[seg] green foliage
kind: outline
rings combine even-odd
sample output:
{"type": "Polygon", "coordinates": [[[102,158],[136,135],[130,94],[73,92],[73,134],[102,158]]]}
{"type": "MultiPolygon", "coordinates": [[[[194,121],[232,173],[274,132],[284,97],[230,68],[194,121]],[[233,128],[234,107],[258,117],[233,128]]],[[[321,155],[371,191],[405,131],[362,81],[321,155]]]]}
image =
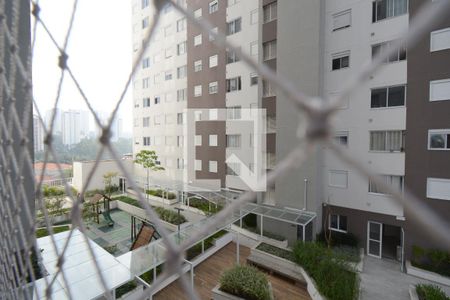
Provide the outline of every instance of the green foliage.
{"type": "Polygon", "coordinates": [[[293,252],[295,262],[302,266],[305,270],[315,281],[318,289],[322,295],[329,299],[343,300],[352,299],[356,299],[358,295],[358,285],[359,283],[355,272],[349,271],[345,261],[340,257],[335,255],[333,251],[327,248],[321,243],[308,242],[306,243],[300,242],[295,245],[293,252]]]}
{"type": "Polygon", "coordinates": [[[178,212],[173,211],[162,207],[154,207],[155,212],[157,213],[161,220],[165,221],[172,224],[177,225],[181,224],[186,222],[187,220],[184,215],[180,213],[178,216],[178,212]]]}
{"type": "MultiPolygon", "coordinates": [[[[186,251],[186,258],[187,260],[191,260],[202,253],[202,244],[201,242],[196,244],[190,248],[186,251]]],[[[214,240],[215,240],[226,234],[227,232],[226,230],[222,230],[204,240],[204,251],[205,251],[213,246],[214,246],[214,240]]]]}
{"type": "Polygon", "coordinates": [[[167,192],[161,189],[157,189],[155,190],[146,190],[146,193],[153,196],[169,199],[169,200],[176,199],[176,194],[172,192],[167,192]]]}
{"type": "MultiPolygon", "coordinates": [[[[116,187],[112,184],[113,180],[117,177],[118,173],[119,172],[114,172],[110,171],[112,172],[108,172],[103,175],[103,180],[105,187],[105,192],[108,193],[108,194],[110,198],[111,194],[116,187]]],[[[116,190],[118,190],[118,185],[117,188],[116,190]]]]}
{"type": "Polygon", "coordinates": [[[95,189],[87,191],[86,191],[84,195],[85,195],[86,198],[90,198],[97,194],[103,194],[106,192],[102,189],[95,189]]]}
{"type": "Polygon", "coordinates": [[[258,250],[274,255],[287,260],[294,261],[294,256],[292,252],[292,251],[285,249],[273,246],[265,243],[261,243],[255,248],[258,250]]]}
{"type": "MultiPolygon", "coordinates": [[[[332,247],[336,246],[340,246],[344,245],[352,247],[358,247],[359,243],[359,241],[357,237],[351,233],[347,233],[330,230],[331,236],[331,245],[332,247]]],[[[316,236],[316,240],[325,244],[326,244],[325,235],[324,231],[323,230],[316,236]]]]}
{"type": "MultiPolygon", "coordinates": [[[[152,207],[158,215],[160,219],[169,223],[176,225],[183,224],[181,223],[187,222],[187,220],[184,215],[180,213],[178,217],[178,212],[160,207],[156,207],[152,206],[152,207]]],[[[114,197],[113,200],[116,200],[124,202],[137,207],[142,208],[142,206],[139,202],[139,201],[129,197],[125,196],[117,196],[119,197],[114,197]]]]}
{"type": "Polygon", "coordinates": [[[238,265],[228,270],[223,273],[220,279],[220,290],[233,295],[251,300],[269,300],[271,296],[268,281],[266,275],[254,267],[238,265]]]}
{"type": "MultiPolygon", "coordinates": [[[[152,284],[154,278],[153,277],[153,270],[154,269],[150,270],[140,276],[139,277],[146,282],[150,284],[152,284]]],[[[163,270],[163,265],[158,265],[156,268],[156,275],[159,275],[163,270]]]]}
{"type": "Polygon", "coordinates": [[[65,195],[65,191],[64,187],[54,186],[50,187],[52,186],[43,185],[42,191],[44,197],[48,197],[61,196],[65,195]]]}
{"type": "MultiPolygon", "coordinates": [[[[47,228],[41,228],[36,230],[36,238],[39,238],[44,237],[49,235],[47,228]]],[[[70,227],[68,226],[60,226],[56,227],[53,227],[53,230],[54,234],[61,233],[59,232],[64,232],[70,230],[70,227]]]]}
{"type": "Polygon", "coordinates": [[[115,296],[116,294],[116,299],[119,298],[129,292],[133,290],[137,287],[137,284],[133,281],[129,281],[131,282],[126,283],[123,285],[117,288],[116,289],[115,296]]]}
{"type": "Polygon", "coordinates": [[[65,201],[64,197],[60,196],[54,196],[56,197],[48,198],[44,199],[45,206],[48,214],[51,216],[57,216],[62,215],[68,211],[68,209],[64,209],[63,206],[65,201]]]}
{"type": "Polygon", "coordinates": [[[214,214],[218,212],[223,209],[223,206],[214,204],[207,200],[199,198],[190,198],[189,201],[189,206],[196,208],[204,212],[209,215],[210,214],[214,214]]]}
{"type": "Polygon", "coordinates": [[[247,227],[257,227],[257,215],[253,214],[248,214],[242,219],[243,225],[245,225],[247,227]]]}
{"type": "Polygon", "coordinates": [[[164,170],[164,168],[157,164],[156,163],[157,159],[158,161],[158,156],[157,156],[155,151],[151,150],[141,150],[138,154],[137,152],[136,158],[134,162],[141,165],[146,169],[151,169],[149,170],[155,171],[164,170]]]}
{"type": "Polygon", "coordinates": [[[430,284],[417,284],[416,287],[416,291],[418,295],[420,300],[450,300],[450,298],[446,294],[439,286],[430,284]]]}
{"type": "Polygon", "coordinates": [[[411,261],[412,265],[420,268],[440,274],[444,276],[450,277],[450,253],[441,250],[435,249],[425,249],[418,246],[414,245],[412,249],[412,256],[411,261]]]}
{"type": "MultiPolygon", "coordinates": [[[[80,143],[73,145],[69,147],[62,144],[62,139],[60,135],[54,135],[52,147],[58,155],[58,159],[60,163],[71,163],[74,161],[84,161],[95,160],[101,145],[97,138],[86,138],[80,141],[80,143]]],[[[132,152],[132,138],[121,138],[116,142],[111,142],[112,146],[117,152],[120,155],[128,154],[132,152]]],[[[35,162],[42,161],[44,160],[45,151],[35,153],[35,162]]],[[[101,157],[100,160],[112,159],[111,154],[106,151],[101,157]]],[[[54,160],[49,162],[55,162],[54,160]]]]}

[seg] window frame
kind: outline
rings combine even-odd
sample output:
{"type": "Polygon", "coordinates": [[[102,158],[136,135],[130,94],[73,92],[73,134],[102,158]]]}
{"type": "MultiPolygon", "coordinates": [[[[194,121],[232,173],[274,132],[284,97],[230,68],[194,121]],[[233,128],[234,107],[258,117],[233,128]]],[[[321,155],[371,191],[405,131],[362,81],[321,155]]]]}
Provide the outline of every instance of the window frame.
{"type": "Polygon", "coordinates": [[[208,85],[208,91],[210,95],[215,94],[219,93],[218,92],[218,81],[213,81],[215,82],[210,82],[208,85]]]}
{"type": "Polygon", "coordinates": [[[405,152],[405,148],[406,130],[370,130],[369,133],[369,152],[378,153],[403,153],[405,152]],[[371,137],[372,133],[377,133],[375,132],[380,132],[384,133],[384,140],[385,138],[384,145],[385,150],[375,150],[371,149],[371,142],[372,138],[371,137]],[[389,144],[389,140],[388,133],[390,133],[391,132],[400,132],[401,134],[401,140],[400,142],[401,146],[399,150],[397,150],[387,149],[389,144]]]}
{"type": "Polygon", "coordinates": [[[336,32],[342,30],[350,28],[352,25],[352,9],[348,9],[332,14],[333,25],[332,26],[332,32],[336,32]],[[334,28],[334,23],[335,19],[341,16],[346,16],[344,15],[349,14],[350,16],[350,20],[349,24],[344,26],[334,28]]]}
{"type": "Polygon", "coordinates": [[[370,91],[371,91],[370,104],[370,109],[387,109],[398,108],[402,108],[406,107],[407,91],[407,84],[398,84],[400,85],[396,85],[381,87],[371,88],[370,91]],[[403,100],[403,105],[398,105],[390,106],[389,103],[389,93],[390,89],[397,88],[399,87],[403,87],[404,91],[403,92],[404,95],[403,100]],[[385,106],[373,107],[372,104],[373,91],[377,91],[375,90],[385,90],[386,94],[386,104],[385,106]]]}
{"type": "Polygon", "coordinates": [[[226,79],[226,92],[228,93],[241,91],[242,89],[242,83],[241,76],[237,76],[232,78],[226,79]],[[236,88],[234,89],[232,89],[232,84],[230,84],[234,81],[236,81],[234,85],[235,85],[236,88]]]}
{"type": "Polygon", "coordinates": [[[343,52],[332,54],[331,67],[331,71],[337,71],[350,68],[350,51],[345,51],[343,52]],[[334,68],[334,62],[337,60],[339,60],[339,68],[334,68]],[[346,57],[347,59],[347,64],[346,66],[342,66],[344,65],[343,61],[346,57]]]}
{"type": "MultiPolygon", "coordinates": [[[[392,182],[393,177],[399,177],[400,179],[401,186],[399,192],[403,194],[405,182],[404,179],[404,175],[398,175],[382,174],[377,175],[380,176],[384,178],[389,178],[389,183],[387,179],[385,182],[385,183],[393,187],[392,182]]],[[[368,193],[373,195],[391,196],[391,194],[381,191],[382,192],[377,192],[371,191],[372,187],[372,183],[370,178],[369,177],[368,184],[368,193]]]]}
{"type": "Polygon", "coordinates": [[[338,232],[347,233],[348,231],[348,218],[349,217],[338,214],[334,214],[330,213],[329,216],[329,224],[328,228],[329,230],[338,232]],[[346,229],[341,229],[341,224],[340,220],[342,216],[343,217],[347,220],[345,222],[346,226],[346,229]],[[337,216],[337,228],[332,227],[332,216],[337,216]]]}
{"type": "Polygon", "coordinates": [[[328,186],[330,187],[344,189],[348,189],[349,185],[349,183],[348,176],[349,172],[345,170],[328,170],[328,186]],[[346,185],[344,186],[340,185],[332,184],[331,177],[332,174],[345,174],[346,176],[346,185]]]}
{"type": "Polygon", "coordinates": [[[434,151],[450,151],[450,129],[430,129],[428,130],[427,139],[427,150],[434,151]],[[433,148],[431,145],[431,139],[432,135],[443,135],[447,137],[445,138],[444,139],[444,147],[442,148],[433,148]]]}
{"type": "Polygon", "coordinates": [[[225,35],[229,36],[238,33],[242,31],[242,18],[240,17],[237,18],[228,22],[227,23],[227,34],[225,35]],[[239,26],[236,25],[239,24],[239,26]],[[240,28],[237,28],[238,27],[240,28]]]}
{"type": "Polygon", "coordinates": [[[430,53],[440,51],[450,50],[450,41],[446,47],[444,48],[437,48],[433,47],[433,36],[435,36],[442,33],[446,33],[450,34],[450,27],[446,27],[448,28],[445,28],[433,31],[430,34],[430,53]]]}
{"type": "Polygon", "coordinates": [[[262,10],[263,12],[263,24],[266,24],[272,21],[277,20],[277,9],[278,11],[277,5],[277,1],[264,5],[262,10]],[[266,18],[266,12],[270,13],[269,14],[269,18],[266,18]],[[274,8],[275,6],[275,9],[274,8]],[[274,12],[275,11],[275,14],[274,12]]]}
{"type": "Polygon", "coordinates": [[[218,11],[219,9],[219,5],[218,0],[214,0],[210,2],[209,3],[209,14],[212,14],[218,11]]]}
{"type": "Polygon", "coordinates": [[[263,61],[267,61],[269,60],[276,59],[277,55],[277,41],[275,38],[274,40],[268,41],[264,43],[263,43],[262,47],[263,51],[263,61]]]}
{"type": "Polygon", "coordinates": [[[226,134],[226,143],[225,147],[228,148],[236,149],[240,149],[242,145],[242,139],[241,134],[226,134]],[[232,143],[231,144],[231,139],[235,139],[236,140],[232,143]]]}
{"type": "Polygon", "coordinates": [[[386,6],[386,14],[384,18],[382,18],[378,19],[378,8],[377,3],[384,1],[388,1],[386,0],[375,0],[373,1],[372,2],[372,23],[377,23],[386,20],[405,15],[409,13],[409,0],[406,0],[406,9],[404,13],[398,14],[395,13],[395,1],[403,1],[401,0],[395,0],[392,2],[393,6],[393,15],[389,16],[388,15],[387,13],[389,9],[387,5],[386,6]]]}

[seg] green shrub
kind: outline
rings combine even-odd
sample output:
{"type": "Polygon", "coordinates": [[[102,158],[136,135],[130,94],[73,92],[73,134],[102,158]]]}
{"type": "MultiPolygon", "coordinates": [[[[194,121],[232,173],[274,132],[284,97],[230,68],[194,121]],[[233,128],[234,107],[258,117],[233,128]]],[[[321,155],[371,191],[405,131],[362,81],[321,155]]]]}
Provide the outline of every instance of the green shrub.
{"type": "MultiPolygon", "coordinates": [[[[150,284],[152,284],[153,280],[154,280],[153,275],[153,269],[152,269],[141,275],[139,277],[146,282],[150,284]]],[[[156,268],[156,275],[159,275],[163,270],[163,265],[158,265],[156,268]]]]}
{"type": "MultiPolygon", "coordinates": [[[[191,260],[202,253],[202,243],[200,242],[189,248],[186,252],[186,258],[187,260],[191,260]]],[[[204,240],[204,251],[205,251],[210,248],[214,245],[214,240],[219,238],[227,233],[227,231],[226,230],[222,230],[204,240]]]]}
{"type": "Polygon", "coordinates": [[[237,265],[231,269],[224,272],[220,279],[220,290],[233,295],[251,300],[270,300],[270,292],[268,282],[266,275],[254,267],[237,265]]]}
{"type": "Polygon", "coordinates": [[[436,285],[426,284],[417,284],[416,287],[416,291],[418,295],[420,300],[450,300],[450,299],[440,287],[436,285]]]}
{"type": "Polygon", "coordinates": [[[133,290],[137,287],[137,284],[133,281],[129,281],[131,282],[126,283],[123,285],[117,288],[116,289],[115,293],[116,299],[119,298],[125,294],[133,290]]]}
{"type": "MultiPolygon", "coordinates": [[[[44,237],[49,235],[47,228],[41,228],[36,230],[36,238],[39,238],[44,237]]],[[[53,230],[54,234],[61,233],[59,232],[64,232],[70,230],[70,227],[68,226],[60,226],[56,227],[53,227],[53,230]]]]}
{"type": "Polygon", "coordinates": [[[189,201],[189,206],[196,208],[206,213],[207,214],[213,214],[218,212],[223,209],[222,205],[212,203],[207,200],[199,198],[191,198],[189,201]]]}
{"type": "Polygon", "coordinates": [[[294,256],[292,252],[292,251],[285,249],[273,246],[265,243],[261,243],[255,248],[258,250],[263,251],[270,254],[292,261],[294,261],[294,256]]]}
{"type": "Polygon", "coordinates": [[[411,261],[412,265],[429,271],[435,272],[444,276],[450,277],[450,253],[441,250],[435,249],[425,249],[415,245],[412,248],[412,256],[411,261]]]}
{"type": "Polygon", "coordinates": [[[161,189],[157,189],[155,190],[146,190],[146,193],[153,196],[164,198],[171,200],[176,199],[176,194],[172,192],[167,192],[161,189]]]}
{"type": "Polygon", "coordinates": [[[244,226],[249,227],[257,227],[257,215],[253,214],[249,214],[244,217],[243,216],[242,222],[244,226]]]}
{"type": "Polygon", "coordinates": [[[84,195],[85,195],[85,198],[90,198],[97,194],[103,194],[106,192],[102,189],[95,189],[87,191],[86,191],[84,195]]]}
{"type": "Polygon", "coordinates": [[[118,197],[114,197],[111,199],[121,201],[126,203],[137,207],[142,208],[142,207],[141,203],[137,200],[130,197],[124,196],[116,196],[118,197]]]}
{"type": "Polygon", "coordinates": [[[318,289],[322,295],[329,299],[343,300],[352,299],[356,299],[358,294],[358,284],[359,284],[356,273],[348,270],[345,261],[340,257],[335,254],[332,250],[328,249],[321,243],[308,242],[306,243],[300,242],[295,245],[293,252],[295,262],[302,266],[305,270],[315,281],[318,289]]]}
{"type": "MultiPolygon", "coordinates": [[[[359,243],[358,239],[354,234],[335,231],[331,231],[331,246],[340,246],[344,245],[352,247],[358,247],[359,243]]],[[[317,233],[316,240],[318,241],[326,244],[325,233],[323,230],[318,234],[317,233]]]]}

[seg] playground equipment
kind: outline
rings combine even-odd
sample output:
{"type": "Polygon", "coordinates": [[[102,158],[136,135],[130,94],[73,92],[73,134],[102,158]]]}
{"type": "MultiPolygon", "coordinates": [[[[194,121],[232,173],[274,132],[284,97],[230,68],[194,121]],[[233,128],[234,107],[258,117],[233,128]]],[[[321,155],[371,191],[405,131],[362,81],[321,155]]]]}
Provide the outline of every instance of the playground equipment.
{"type": "Polygon", "coordinates": [[[108,226],[113,227],[115,222],[112,219],[110,213],[110,201],[112,201],[112,199],[106,195],[102,194],[95,194],[91,201],[92,208],[94,212],[94,218],[97,224],[101,223],[100,222],[99,219],[99,215],[102,214],[104,218],[107,222],[108,226]],[[100,206],[103,202],[103,211],[100,210],[100,206]]]}
{"type": "Polygon", "coordinates": [[[140,219],[135,216],[131,216],[131,223],[132,234],[131,239],[132,237],[133,242],[130,248],[130,251],[146,245],[150,243],[152,239],[157,240],[160,236],[155,227],[149,222],[145,220],[140,219]],[[141,220],[141,225],[139,231],[136,230],[139,225],[136,224],[136,220],[141,220]]]}

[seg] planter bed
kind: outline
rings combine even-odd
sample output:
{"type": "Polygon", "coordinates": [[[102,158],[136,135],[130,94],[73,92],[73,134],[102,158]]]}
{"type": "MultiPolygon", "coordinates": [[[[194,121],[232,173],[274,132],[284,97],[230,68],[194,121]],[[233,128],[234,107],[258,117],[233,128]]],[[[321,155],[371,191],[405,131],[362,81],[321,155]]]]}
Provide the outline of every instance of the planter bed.
{"type": "Polygon", "coordinates": [[[429,271],[412,266],[410,261],[406,261],[406,266],[407,274],[413,275],[413,276],[428,280],[434,282],[449,286],[450,286],[450,278],[440,275],[440,274],[429,271]]]}
{"type": "Polygon", "coordinates": [[[303,276],[301,271],[301,267],[292,261],[269,253],[256,248],[260,245],[252,248],[250,256],[246,259],[248,263],[259,267],[268,271],[289,279],[302,286],[306,286],[306,282],[303,276]]]}
{"type": "Polygon", "coordinates": [[[261,236],[261,235],[240,227],[236,225],[232,224],[231,227],[232,230],[244,235],[254,240],[255,240],[272,245],[276,247],[285,248],[288,246],[288,241],[286,240],[281,241],[270,238],[265,236],[261,236]]]}
{"type": "Polygon", "coordinates": [[[206,216],[206,213],[201,210],[190,206],[184,205],[180,205],[181,208],[185,210],[190,211],[197,214],[201,215],[206,216]]]}
{"type": "MultiPolygon", "coordinates": [[[[215,300],[244,300],[246,299],[230,294],[220,290],[220,284],[217,284],[212,290],[212,299],[215,300]]],[[[271,295],[271,299],[274,300],[273,291],[270,281],[269,284],[269,288],[271,295]]]]}

